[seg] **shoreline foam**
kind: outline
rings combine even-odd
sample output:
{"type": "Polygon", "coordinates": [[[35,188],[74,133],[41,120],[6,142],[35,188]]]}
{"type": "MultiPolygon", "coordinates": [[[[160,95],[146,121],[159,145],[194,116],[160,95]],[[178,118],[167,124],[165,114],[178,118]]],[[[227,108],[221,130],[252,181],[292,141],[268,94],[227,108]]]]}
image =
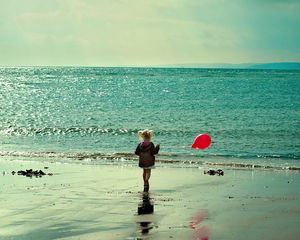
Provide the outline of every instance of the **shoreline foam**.
{"type": "MultiPolygon", "coordinates": [[[[273,158],[241,158],[225,156],[225,157],[212,155],[208,156],[203,156],[179,154],[159,154],[156,160],[156,163],[161,166],[173,168],[175,167],[186,168],[205,168],[205,169],[217,167],[231,169],[255,169],[291,171],[300,171],[300,161],[297,159],[273,158]]],[[[22,161],[49,162],[53,163],[53,162],[73,164],[101,165],[136,166],[137,156],[132,153],[113,153],[91,152],[12,152],[0,151],[0,159],[16,161],[22,161]]]]}

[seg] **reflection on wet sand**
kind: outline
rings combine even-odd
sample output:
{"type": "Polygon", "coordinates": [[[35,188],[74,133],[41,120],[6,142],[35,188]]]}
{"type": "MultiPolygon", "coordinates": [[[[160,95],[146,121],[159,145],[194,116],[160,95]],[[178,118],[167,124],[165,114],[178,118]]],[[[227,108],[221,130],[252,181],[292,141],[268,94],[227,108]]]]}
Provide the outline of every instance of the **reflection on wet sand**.
{"type": "MultiPolygon", "coordinates": [[[[138,211],[137,211],[139,216],[144,215],[148,215],[153,213],[154,211],[154,205],[151,201],[151,199],[149,195],[149,193],[144,192],[142,196],[142,202],[139,203],[138,207],[138,211]]],[[[151,230],[154,227],[151,218],[140,218],[138,222],[138,231],[143,235],[148,234],[150,229],[151,230]]]]}

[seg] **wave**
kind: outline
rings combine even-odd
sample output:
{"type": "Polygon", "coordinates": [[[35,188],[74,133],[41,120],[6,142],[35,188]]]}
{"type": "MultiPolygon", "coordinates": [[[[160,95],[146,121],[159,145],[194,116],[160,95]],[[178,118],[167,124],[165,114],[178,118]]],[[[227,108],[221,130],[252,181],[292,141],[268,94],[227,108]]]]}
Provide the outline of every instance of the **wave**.
{"type": "MultiPolygon", "coordinates": [[[[86,136],[107,134],[112,135],[137,135],[137,132],[141,129],[135,128],[114,128],[93,126],[81,127],[76,126],[64,127],[32,127],[18,126],[20,127],[12,126],[6,127],[0,127],[0,135],[13,136],[44,136],[59,135],[86,136]]],[[[271,137],[276,136],[282,136],[297,137],[297,133],[292,130],[287,134],[287,130],[282,129],[272,130],[271,133],[269,129],[256,131],[252,129],[240,129],[236,130],[232,129],[223,129],[221,137],[219,132],[215,132],[214,130],[210,130],[209,133],[215,136],[214,140],[219,140],[223,136],[227,136],[228,139],[233,139],[242,137],[246,138],[250,136],[254,139],[253,136],[258,137],[267,140],[271,137]]],[[[154,134],[157,136],[187,137],[191,138],[195,137],[198,133],[193,130],[185,129],[156,129],[154,134]]]]}
{"type": "Polygon", "coordinates": [[[295,166],[280,166],[268,165],[260,164],[246,163],[228,162],[229,163],[221,162],[214,162],[216,163],[209,162],[205,162],[206,165],[211,166],[221,166],[233,168],[237,168],[256,169],[262,169],[281,170],[293,170],[300,171],[300,165],[299,167],[295,166]]]}
{"type": "MultiPolygon", "coordinates": [[[[220,167],[225,167],[233,169],[243,169],[288,170],[300,171],[300,161],[290,159],[288,161],[281,158],[282,161],[272,161],[272,157],[264,157],[265,161],[259,161],[260,157],[253,159],[244,157],[239,159],[237,156],[221,155],[215,155],[199,156],[188,154],[183,154],[161,153],[157,158],[156,162],[164,166],[179,167],[195,167],[199,168],[220,167]]],[[[27,152],[5,151],[0,151],[0,157],[19,159],[19,158],[40,161],[45,161],[71,163],[77,163],[94,164],[98,165],[105,164],[116,165],[123,164],[136,165],[137,161],[137,157],[135,154],[126,152],[111,153],[91,152],[27,152]]],[[[275,157],[279,159],[279,156],[275,157]]]]}
{"type": "Polygon", "coordinates": [[[0,134],[4,135],[19,136],[29,136],[38,135],[42,136],[47,135],[68,135],[77,134],[84,135],[103,134],[107,134],[107,133],[115,135],[116,134],[120,135],[121,134],[136,134],[138,131],[138,129],[121,129],[123,128],[117,129],[110,128],[88,127],[42,127],[38,128],[32,127],[9,127],[7,128],[1,128],[0,130],[0,134]]]}
{"type": "MultiPolygon", "coordinates": [[[[55,151],[47,152],[48,151],[42,152],[33,152],[11,151],[0,151],[0,156],[4,156],[37,157],[58,157],[77,158],[81,160],[84,159],[97,159],[115,157],[132,159],[137,157],[134,153],[126,152],[104,153],[106,152],[53,152],[55,151]]],[[[232,159],[230,158],[239,159],[250,159],[248,160],[255,159],[271,159],[294,160],[300,160],[300,156],[290,155],[239,155],[213,154],[201,155],[178,153],[159,153],[159,157],[163,159],[178,159],[178,161],[184,161],[187,159],[198,159],[232,159]]]]}
{"type": "MultiPolygon", "coordinates": [[[[104,135],[102,134],[115,135],[136,135],[140,129],[136,128],[106,128],[94,126],[86,127],[75,127],[77,126],[71,127],[16,127],[11,126],[5,127],[0,128],[0,135],[13,136],[39,136],[66,135],[70,135],[74,136],[76,135],[83,136],[104,135]]],[[[193,131],[172,129],[165,130],[156,130],[154,134],[157,136],[173,136],[177,137],[190,136],[194,136],[198,134],[193,131]]]]}
{"type": "Polygon", "coordinates": [[[292,160],[300,160],[300,155],[294,154],[251,154],[247,153],[249,154],[238,154],[234,155],[228,154],[210,154],[210,156],[225,158],[229,158],[246,159],[273,159],[292,160]]]}

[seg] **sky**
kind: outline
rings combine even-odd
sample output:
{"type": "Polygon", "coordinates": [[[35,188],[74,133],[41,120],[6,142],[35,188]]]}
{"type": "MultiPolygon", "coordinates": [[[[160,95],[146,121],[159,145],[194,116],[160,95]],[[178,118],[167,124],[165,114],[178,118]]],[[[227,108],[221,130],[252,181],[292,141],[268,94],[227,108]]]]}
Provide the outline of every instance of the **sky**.
{"type": "Polygon", "coordinates": [[[122,0],[0,0],[0,66],[130,66],[148,66],[186,64],[233,63],[300,62],[300,0],[294,0],[122,0]]]}

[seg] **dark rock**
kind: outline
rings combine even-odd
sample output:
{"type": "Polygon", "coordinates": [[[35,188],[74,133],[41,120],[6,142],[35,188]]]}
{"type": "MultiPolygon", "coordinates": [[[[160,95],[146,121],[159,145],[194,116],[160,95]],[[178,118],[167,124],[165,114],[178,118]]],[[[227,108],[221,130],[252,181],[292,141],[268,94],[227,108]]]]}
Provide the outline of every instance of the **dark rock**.
{"type": "Polygon", "coordinates": [[[41,170],[40,169],[38,173],[41,175],[47,175],[41,170]]]}
{"type": "Polygon", "coordinates": [[[26,171],[21,170],[16,173],[19,175],[26,175],[26,171]]]}
{"type": "Polygon", "coordinates": [[[224,171],[220,169],[219,170],[218,168],[217,173],[219,176],[224,176],[224,171]]]}
{"type": "Polygon", "coordinates": [[[213,170],[211,169],[207,171],[204,171],[204,174],[213,175],[224,176],[224,171],[220,169],[216,170],[213,170]]]}
{"type": "Polygon", "coordinates": [[[214,170],[209,170],[208,173],[210,175],[215,175],[216,173],[216,171],[214,170]]]}
{"type": "MultiPolygon", "coordinates": [[[[46,174],[46,173],[41,170],[34,170],[34,171],[31,169],[27,169],[26,171],[22,170],[20,170],[16,173],[19,175],[22,175],[27,177],[31,177],[30,178],[34,176],[37,177],[41,177],[48,174],[46,174]]],[[[13,175],[17,172],[13,171],[12,173],[13,175]]],[[[54,174],[50,173],[48,173],[49,176],[50,174],[50,176],[54,174]]]]}

